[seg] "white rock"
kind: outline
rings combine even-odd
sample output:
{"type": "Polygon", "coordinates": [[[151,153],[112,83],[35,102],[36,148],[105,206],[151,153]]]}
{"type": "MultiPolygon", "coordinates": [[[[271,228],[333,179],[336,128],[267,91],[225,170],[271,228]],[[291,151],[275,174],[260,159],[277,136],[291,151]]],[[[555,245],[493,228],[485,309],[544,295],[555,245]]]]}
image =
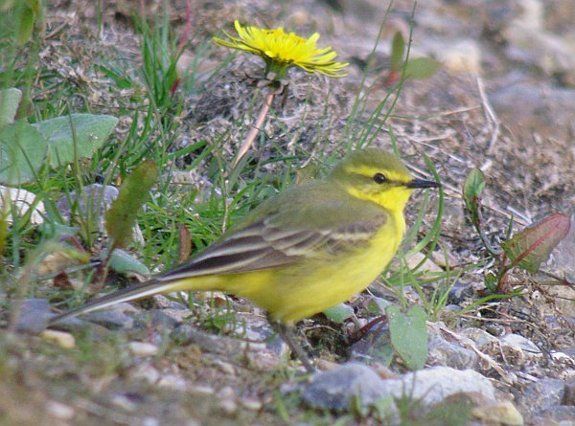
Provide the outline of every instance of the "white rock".
{"type": "Polygon", "coordinates": [[[155,355],[158,353],[158,347],[150,343],[142,342],[138,342],[134,341],[129,343],[128,346],[131,352],[136,356],[140,356],[147,357],[155,355]]]}
{"type": "Polygon", "coordinates": [[[506,344],[517,347],[525,352],[533,354],[541,354],[541,350],[530,340],[518,334],[511,333],[501,337],[500,341],[504,344],[506,344]]]}
{"type": "Polygon", "coordinates": [[[20,216],[26,214],[33,207],[30,218],[30,222],[35,225],[43,224],[43,217],[45,214],[44,204],[40,201],[35,204],[36,194],[33,193],[20,188],[11,188],[0,185],[0,211],[2,211],[7,202],[10,207],[8,210],[7,222],[12,224],[13,220],[10,210],[14,207],[20,216]]]}
{"type": "Polygon", "coordinates": [[[383,388],[382,395],[390,395],[397,399],[408,394],[414,400],[418,400],[427,405],[432,405],[440,403],[451,396],[459,393],[478,394],[483,396],[486,401],[495,402],[495,390],[489,379],[477,372],[469,369],[465,370],[458,370],[448,367],[439,366],[406,374],[399,379],[383,381],[383,388]]]}
{"type": "Polygon", "coordinates": [[[71,349],[75,347],[75,340],[74,336],[69,333],[60,331],[47,329],[43,331],[40,335],[43,339],[57,344],[61,347],[65,349],[71,349]]]}
{"type": "Polygon", "coordinates": [[[160,378],[157,384],[158,386],[175,390],[180,391],[185,391],[187,388],[187,384],[185,380],[181,377],[173,374],[169,374],[160,378]]]}
{"type": "Polygon", "coordinates": [[[48,401],[46,404],[46,408],[49,413],[58,418],[64,420],[71,420],[75,416],[75,412],[74,408],[56,401],[48,401]]]}

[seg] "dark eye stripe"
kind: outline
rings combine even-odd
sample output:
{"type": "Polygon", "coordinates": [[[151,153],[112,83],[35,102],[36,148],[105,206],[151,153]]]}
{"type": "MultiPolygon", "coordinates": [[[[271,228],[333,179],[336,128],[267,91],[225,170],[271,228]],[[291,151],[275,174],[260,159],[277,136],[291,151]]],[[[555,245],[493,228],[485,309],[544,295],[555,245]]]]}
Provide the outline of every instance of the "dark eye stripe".
{"type": "Polygon", "coordinates": [[[381,184],[382,184],[388,181],[384,174],[377,172],[379,173],[374,174],[373,179],[376,183],[381,184]]]}

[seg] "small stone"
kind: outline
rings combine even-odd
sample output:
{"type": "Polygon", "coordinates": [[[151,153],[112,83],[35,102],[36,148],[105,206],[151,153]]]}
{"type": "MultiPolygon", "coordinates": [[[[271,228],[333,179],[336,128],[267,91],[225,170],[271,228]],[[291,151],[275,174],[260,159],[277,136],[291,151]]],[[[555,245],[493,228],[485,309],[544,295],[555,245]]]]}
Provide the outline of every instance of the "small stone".
{"type": "Polygon", "coordinates": [[[463,329],[458,333],[462,336],[471,339],[476,345],[478,349],[482,350],[485,346],[494,344],[498,343],[498,339],[496,337],[482,329],[472,327],[463,329]]]}
{"type": "Polygon", "coordinates": [[[215,391],[212,387],[208,386],[198,385],[196,385],[189,388],[189,392],[192,394],[203,395],[211,395],[215,394],[215,391]]]}
{"type": "Polygon", "coordinates": [[[128,346],[131,352],[136,356],[148,357],[158,354],[158,347],[150,343],[142,342],[138,342],[134,341],[129,343],[128,346]]]}
{"type": "Polygon", "coordinates": [[[62,420],[71,420],[75,416],[75,412],[74,408],[56,401],[48,401],[46,404],[46,408],[49,413],[55,417],[62,420]]]}
{"type": "Polygon", "coordinates": [[[530,340],[518,334],[510,333],[500,338],[500,341],[505,344],[507,344],[518,347],[522,350],[529,353],[536,354],[541,354],[541,350],[530,340]]]}
{"type": "Polygon", "coordinates": [[[20,305],[16,325],[16,330],[19,332],[37,334],[43,331],[47,326],[49,319],[53,316],[50,305],[46,299],[40,299],[32,298],[23,300],[20,305]]]}
{"type": "Polygon", "coordinates": [[[439,366],[406,374],[399,379],[395,380],[388,380],[384,381],[384,395],[390,395],[395,398],[400,398],[405,395],[410,395],[411,398],[427,405],[433,405],[438,404],[453,395],[460,394],[474,394],[480,396],[487,402],[495,402],[495,391],[491,382],[484,376],[473,370],[458,370],[448,367],[439,366]]]}
{"type": "Polygon", "coordinates": [[[483,423],[488,424],[514,426],[520,426],[524,424],[523,416],[510,401],[504,401],[499,403],[475,407],[472,411],[473,416],[481,420],[483,423]]]}
{"type": "Polygon", "coordinates": [[[185,380],[181,377],[173,374],[169,374],[160,378],[157,384],[158,386],[175,390],[180,391],[185,391],[187,388],[187,384],[185,380]]]}
{"type": "Polygon", "coordinates": [[[75,347],[75,340],[74,336],[66,332],[54,330],[44,330],[40,335],[43,339],[57,344],[61,347],[65,349],[71,349],[75,347]]]}
{"type": "Polygon", "coordinates": [[[83,316],[85,320],[95,323],[109,329],[131,329],[134,324],[134,319],[125,313],[128,312],[138,312],[138,310],[128,303],[123,303],[112,306],[108,309],[100,311],[91,312],[83,316]]]}
{"type": "Polygon", "coordinates": [[[4,204],[9,205],[6,209],[7,215],[6,219],[7,223],[12,223],[12,210],[16,211],[21,216],[28,214],[32,205],[34,208],[30,215],[30,223],[36,225],[42,224],[46,215],[44,205],[42,201],[36,202],[36,194],[20,188],[11,188],[0,185],[0,211],[4,212],[4,204]]]}
{"type": "Polygon", "coordinates": [[[431,336],[428,344],[429,358],[431,364],[448,366],[459,369],[473,368],[473,366],[477,363],[478,355],[472,350],[459,346],[458,344],[449,342],[437,334],[432,336],[431,336]]]}
{"type": "Polygon", "coordinates": [[[142,426],[159,426],[160,424],[159,420],[155,418],[151,417],[144,417],[141,422],[142,426]]]}
{"type": "Polygon", "coordinates": [[[317,373],[312,377],[311,382],[304,388],[302,396],[306,403],[315,408],[323,408],[340,411],[348,409],[353,401],[360,401],[362,405],[370,405],[385,395],[385,387],[384,382],[375,371],[368,367],[357,363],[349,363],[342,365],[336,369],[324,372],[317,373]]]}
{"type": "Polygon", "coordinates": [[[226,374],[231,376],[235,376],[236,372],[234,366],[226,362],[222,361],[218,359],[214,359],[213,362],[222,372],[226,374]]]}
{"type": "Polygon", "coordinates": [[[91,219],[97,224],[99,230],[104,230],[104,216],[105,212],[111,205],[114,200],[118,197],[119,191],[116,187],[98,184],[91,184],[83,187],[79,197],[76,192],[72,192],[61,197],[56,203],[56,205],[62,216],[68,222],[72,214],[76,214],[82,217],[91,219]]]}
{"type": "Polygon", "coordinates": [[[154,384],[157,383],[161,376],[158,370],[152,366],[148,364],[141,364],[134,369],[131,373],[131,377],[137,380],[143,380],[150,384],[154,384]]]}
{"type": "Polygon", "coordinates": [[[562,405],[564,405],[575,406],[575,379],[574,379],[567,381],[565,384],[565,391],[564,396],[562,401],[562,405]]]}
{"type": "Polygon", "coordinates": [[[236,398],[234,390],[230,386],[226,386],[220,390],[217,394],[217,396],[220,400],[218,404],[221,409],[228,415],[232,415],[232,414],[236,413],[238,406],[235,400],[236,398]]]}
{"type": "Polygon", "coordinates": [[[474,296],[475,292],[474,288],[472,283],[467,282],[463,282],[458,280],[451,288],[448,293],[447,302],[450,304],[459,305],[474,296]]]}
{"type": "Polygon", "coordinates": [[[224,413],[228,415],[232,415],[236,413],[238,407],[236,402],[228,399],[229,400],[221,400],[218,404],[224,413]]]}
{"type": "Polygon", "coordinates": [[[565,383],[561,380],[549,378],[546,378],[534,383],[530,383],[525,389],[518,401],[524,412],[530,415],[535,415],[549,408],[557,406],[561,404],[565,394],[565,383]]]}
{"type": "Polygon", "coordinates": [[[543,411],[533,418],[530,419],[530,424],[539,425],[567,426],[571,426],[575,425],[575,406],[566,406],[562,405],[560,406],[554,406],[547,409],[543,411]]]}
{"type": "Polygon", "coordinates": [[[121,394],[116,394],[111,397],[111,402],[116,406],[128,412],[132,412],[136,410],[138,406],[129,395],[121,394]]]}
{"type": "Polygon", "coordinates": [[[245,398],[240,401],[242,406],[247,409],[253,411],[259,411],[261,410],[263,406],[262,402],[256,399],[250,398],[245,398]]]}

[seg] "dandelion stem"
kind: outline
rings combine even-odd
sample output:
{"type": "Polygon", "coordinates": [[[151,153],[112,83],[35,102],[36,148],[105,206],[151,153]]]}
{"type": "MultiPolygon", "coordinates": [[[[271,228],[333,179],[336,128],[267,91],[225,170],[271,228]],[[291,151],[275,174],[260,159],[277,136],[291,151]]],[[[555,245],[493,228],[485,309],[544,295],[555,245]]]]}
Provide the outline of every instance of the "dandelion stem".
{"type": "Polygon", "coordinates": [[[260,129],[263,125],[275,96],[278,93],[275,91],[271,91],[266,97],[263,105],[259,113],[255,122],[249,131],[246,137],[239,150],[236,158],[234,162],[234,168],[243,157],[249,150],[253,144],[258,133],[260,129]]]}

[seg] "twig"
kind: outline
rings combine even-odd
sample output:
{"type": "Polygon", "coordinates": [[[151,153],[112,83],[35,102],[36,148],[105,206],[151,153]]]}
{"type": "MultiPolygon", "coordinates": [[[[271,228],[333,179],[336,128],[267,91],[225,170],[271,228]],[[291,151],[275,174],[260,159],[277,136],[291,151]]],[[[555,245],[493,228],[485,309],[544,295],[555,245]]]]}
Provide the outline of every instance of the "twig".
{"type": "Polygon", "coordinates": [[[490,104],[488,99],[486,95],[484,85],[482,80],[479,76],[477,79],[477,84],[479,92],[482,102],[483,109],[486,115],[486,119],[492,123],[492,133],[491,138],[487,147],[487,154],[490,155],[495,144],[499,136],[500,123],[493,109],[490,104]]]}

